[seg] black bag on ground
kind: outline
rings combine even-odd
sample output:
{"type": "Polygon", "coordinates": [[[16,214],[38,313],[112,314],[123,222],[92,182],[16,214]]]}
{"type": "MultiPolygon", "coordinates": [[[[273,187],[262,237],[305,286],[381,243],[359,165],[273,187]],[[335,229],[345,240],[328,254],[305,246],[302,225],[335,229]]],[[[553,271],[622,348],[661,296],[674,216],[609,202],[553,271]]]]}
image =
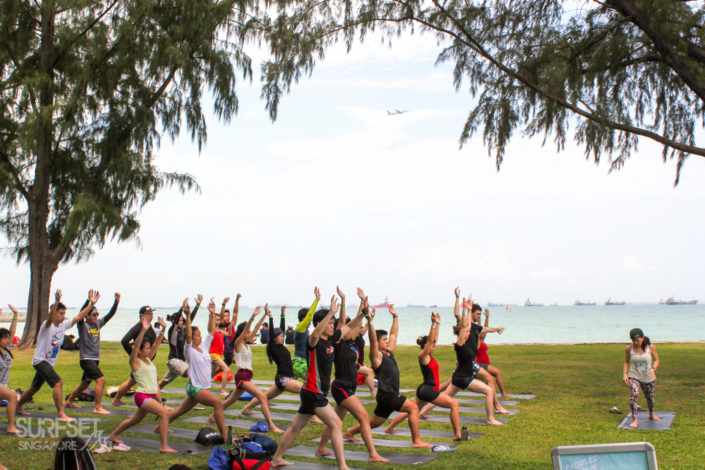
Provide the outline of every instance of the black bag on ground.
{"type": "Polygon", "coordinates": [[[199,432],[195,440],[197,443],[208,446],[224,444],[224,440],[220,433],[209,427],[203,427],[199,432]]]}
{"type": "Polygon", "coordinates": [[[249,440],[258,444],[262,447],[262,451],[267,454],[272,455],[276,452],[277,448],[277,444],[275,440],[266,435],[254,433],[250,433],[248,436],[249,440]]]}
{"type": "Polygon", "coordinates": [[[90,450],[87,446],[83,439],[76,437],[64,437],[58,443],[55,456],[54,470],[98,470],[90,450]]]}
{"type": "Polygon", "coordinates": [[[253,452],[246,449],[242,448],[239,442],[234,442],[232,446],[228,451],[229,468],[233,468],[233,464],[237,461],[248,460],[255,460],[259,461],[257,467],[258,467],[271,460],[272,454],[265,452],[253,452]]]}
{"type": "Polygon", "coordinates": [[[93,388],[89,387],[84,390],[84,391],[80,393],[76,399],[79,401],[84,402],[94,402],[95,400],[95,391],[93,388]]]}

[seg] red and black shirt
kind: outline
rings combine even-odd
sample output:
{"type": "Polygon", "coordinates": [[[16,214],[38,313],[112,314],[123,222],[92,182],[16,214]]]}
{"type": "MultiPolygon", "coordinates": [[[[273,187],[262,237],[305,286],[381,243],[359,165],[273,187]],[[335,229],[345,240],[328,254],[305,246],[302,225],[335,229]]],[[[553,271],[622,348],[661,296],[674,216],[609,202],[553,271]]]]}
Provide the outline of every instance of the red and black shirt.
{"type": "Polygon", "coordinates": [[[341,330],[337,329],[328,339],[319,338],[315,347],[311,347],[307,340],[306,346],[308,369],[304,389],[311,392],[327,395],[330,387],[330,379],[335,353],[334,344],[341,338],[341,330]]]}

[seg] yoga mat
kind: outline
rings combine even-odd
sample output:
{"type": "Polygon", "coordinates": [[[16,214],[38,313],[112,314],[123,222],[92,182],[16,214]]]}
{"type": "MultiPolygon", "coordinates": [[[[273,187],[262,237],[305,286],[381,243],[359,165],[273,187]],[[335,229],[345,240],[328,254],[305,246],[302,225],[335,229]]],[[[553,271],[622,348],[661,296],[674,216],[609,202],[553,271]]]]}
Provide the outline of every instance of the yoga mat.
{"type": "MultiPolygon", "coordinates": [[[[253,421],[234,419],[225,419],[225,425],[235,428],[247,430],[249,432],[250,427],[251,427],[256,423],[253,421]]],[[[185,421],[190,422],[202,424],[206,425],[213,428],[213,429],[217,429],[217,425],[214,423],[207,423],[207,416],[198,416],[185,419],[185,421]]],[[[280,429],[285,430],[289,427],[284,424],[277,424],[280,429]]]]}
{"type": "MultiPolygon", "coordinates": [[[[42,411],[36,411],[29,409],[25,407],[24,410],[31,413],[30,416],[25,416],[16,414],[15,419],[26,418],[32,419],[41,418],[47,418],[52,419],[58,421],[58,416],[54,411],[54,413],[42,411]]],[[[65,413],[70,417],[78,421],[79,417],[84,423],[86,420],[95,421],[102,421],[105,416],[101,415],[94,415],[92,412],[92,406],[89,410],[92,416],[80,416],[70,412],[71,411],[83,411],[78,409],[74,410],[65,410],[65,413]]]]}
{"type": "MultiPolygon", "coordinates": [[[[484,400],[478,399],[468,399],[453,397],[459,404],[463,404],[484,405],[484,400]]],[[[499,400],[500,405],[507,407],[511,407],[519,405],[520,401],[506,400],[499,400]]]]}
{"type": "MultiPolygon", "coordinates": [[[[485,414],[486,412],[485,407],[469,407],[459,406],[459,412],[462,413],[485,414]]],[[[430,411],[432,413],[443,413],[448,414],[450,411],[450,409],[437,406],[430,411]]],[[[504,415],[496,414],[496,416],[507,416],[519,414],[519,410],[513,409],[511,410],[506,410],[510,412],[510,415],[504,415]]]]}
{"type": "MultiPolygon", "coordinates": [[[[279,467],[281,469],[287,469],[291,468],[304,470],[333,470],[337,469],[337,466],[308,462],[303,462],[291,460],[287,460],[295,464],[293,465],[295,466],[279,467]]],[[[352,470],[368,470],[363,468],[359,467],[348,467],[352,470]]]]}
{"type": "Polygon", "coordinates": [[[160,390],[163,395],[164,393],[171,394],[176,394],[185,395],[185,389],[183,388],[165,388],[160,390]]]}
{"type": "MultiPolygon", "coordinates": [[[[168,438],[172,437],[186,439],[192,441],[195,439],[198,434],[199,430],[180,428],[171,426],[168,428],[174,432],[168,434],[168,438]]],[[[159,438],[159,433],[153,431],[155,425],[141,424],[141,425],[130,428],[126,431],[129,432],[140,433],[149,435],[157,439],[159,438]]],[[[217,431],[217,425],[213,424],[213,429],[217,431]]]]}
{"type": "MultiPolygon", "coordinates": [[[[119,439],[132,448],[131,450],[138,450],[154,452],[158,452],[161,445],[159,440],[127,436],[119,436],[119,439]]],[[[186,455],[192,455],[211,452],[214,446],[210,447],[194,443],[186,443],[171,441],[167,442],[171,448],[177,450],[179,454],[186,455]]],[[[110,453],[114,455],[121,453],[118,451],[113,451],[110,453]]]]}
{"type": "MultiPolygon", "coordinates": [[[[380,455],[390,460],[389,465],[399,465],[403,464],[416,465],[421,465],[433,461],[438,457],[438,453],[431,453],[426,449],[426,453],[401,454],[397,453],[379,452],[380,455]]],[[[315,448],[306,446],[298,446],[287,449],[285,455],[299,456],[302,457],[315,458],[315,448]]],[[[354,451],[345,449],[345,460],[367,461],[369,457],[368,452],[362,451],[354,451]]],[[[317,457],[335,461],[335,455],[330,455],[325,457],[317,457]]]]}
{"type": "MultiPolygon", "coordinates": [[[[658,421],[650,420],[648,411],[637,411],[638,425],[637,430],[657,430],[664,431],[669,430],[675,417],[675,412],[655,412],[654,414],[661,419],[658,421]]],[[[629,413],[618,426],[619,429],[635,430],[634,428],[630,428],[629,425],[632,421],[631,413],[629,413]]]]}
{"type": "MultiPolygon", "coordinates": [[[[262,413],[258,411],[253,412],[256,414],[250,416],[242,415],[240,413],[241,409],[229,409],[224,412],[225,415],[232,416],[236,416],[247,419],[260,420],[264,420],[264,417],[262,413]]],[[[275,412],[270,410],[270,415],[273,420],[293,421],[297,413],[287,413],[285,412],[281,413],[275,412]]]]}
{"type": "MultiPolygon", "coordinates": [[[[383,439],[373,438],[373,440],[375,447],[382,447],[405,448],[412,448],[411,441],[409,440],[403,440],[383,439]]],[[[360,436],[356,434],[356,437],[360,439],[359,443],[344,440],[344,445],[361,446],[365,447],[365,444],[360,436]]],[[[442,444],[449,447],[453,447],[457,446],[460,442],[443,442],[442,444]]],[[[311,440],[314,442],[320,442],[321,437],[311,440]]],[[[438,445],[440,443],[433,443],[434,445],[438,445]]],[[[329,445],[330,448],[330,442],[329,445]]]]}
{"type": "MultiPolygon", "coordinates": [[[[477,417],[459,416],[459,422],[465,424],[486,424],[486,417],[477,417]]],[[[436,422],[450,424],[448,415],[431,415],[425,421],[436,422]]],[[[499,421],[506,424],[508,420],[507,418],[502,418],[497,415],[494,417],[499,421]]],[[[389,418],[392,419],[398,414],[398,412],[393,412],[389,418]]]]}
{"type": "Polygon", "coordinates": [[[65,409],[65,411],[70,417],[72,411],[85,413],[89,413],[93,416],[102,416],[106,417],[115,416],[123,416],[128,417],[133,415],[137,409],[134,404],[131,408],[127,410],[128,406],[120,407],[116,407],[102,406],[107,410],[111,412],[111,415],[97,415],[92,412],[93,406],[88,407],[84,406],[77,409],[65,409]]]}
{"type": "MultiPolygon", "coordinates": [[[[372,429],[373,434],[388,436],[400,436],[411,437],[411,433],[407,424],[402,423],[395,428],[395,432],[391,434],[384,433],[385,425],[372,429]]],[[[454,438],[454,432],[420,428],[420,437],[424,440],[428,438],[439,439],[439,438],[452,439],[454,438]]],[[[484,433],[469,433],[469,438],[473,439],[481,437],[484,433]]],[[[443,442],[444,446],[448,444],[447,442],[443,442]]],[[[360,438],[359,434],[354,437],[360,438]]]]}
{"type": "MultiPolygon", "coordinates": [[[[476,392],[465,391],[461,391],[456,393],[456,396],[480,396],[484,397],[484,394],[476,392]]],[[[525,399],[531,399],[536,397],[536,395],[530,394],[512,394],[512,398],[525,399]]]]}
{"type": "MultiPolygon", "coordinates": [[[[273,400],[276,404],[277,401],[291,401],[300,402],[300,396],[291,394],[283,394],[274,398],[273,400]]],[[[377,401],[375,399],[369,399],[359,398],[361,403],[364,405],[374,403],[377,401]]],[[[334,405],[334,400],[330,400],[333,407],[334,405]]],[[[356,395],[360,395],[357,392],[356,395]]]]}

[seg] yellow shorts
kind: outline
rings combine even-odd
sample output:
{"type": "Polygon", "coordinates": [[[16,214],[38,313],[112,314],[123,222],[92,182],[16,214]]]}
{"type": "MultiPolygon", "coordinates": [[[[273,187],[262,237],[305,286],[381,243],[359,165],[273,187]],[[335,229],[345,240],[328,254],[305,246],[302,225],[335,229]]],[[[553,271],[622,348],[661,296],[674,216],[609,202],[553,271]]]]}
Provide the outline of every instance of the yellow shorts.
{"type": "Polygon", "coordinates": [[[223,360],[223,355],[221,355],[212,353],[210,354],[212,362],[215,362],[219,360],[223,360]]]}

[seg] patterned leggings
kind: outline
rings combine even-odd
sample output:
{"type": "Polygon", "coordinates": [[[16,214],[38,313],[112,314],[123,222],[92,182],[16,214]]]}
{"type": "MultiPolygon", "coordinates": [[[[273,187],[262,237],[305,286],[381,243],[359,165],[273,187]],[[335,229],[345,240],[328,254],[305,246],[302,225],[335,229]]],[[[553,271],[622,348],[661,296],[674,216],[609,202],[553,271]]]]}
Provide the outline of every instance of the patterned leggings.
{"type": "Polygon", "coordinates": [[[654,396],[655,382],[640,382],[639,380],[632,378],[628,378],[630,393],[630,407],[633,415],[636,415],[638,398],[639,396],[639,386],[643,390],[647,403],[650,412],[653,412],[654,408],[654,396]]]}

